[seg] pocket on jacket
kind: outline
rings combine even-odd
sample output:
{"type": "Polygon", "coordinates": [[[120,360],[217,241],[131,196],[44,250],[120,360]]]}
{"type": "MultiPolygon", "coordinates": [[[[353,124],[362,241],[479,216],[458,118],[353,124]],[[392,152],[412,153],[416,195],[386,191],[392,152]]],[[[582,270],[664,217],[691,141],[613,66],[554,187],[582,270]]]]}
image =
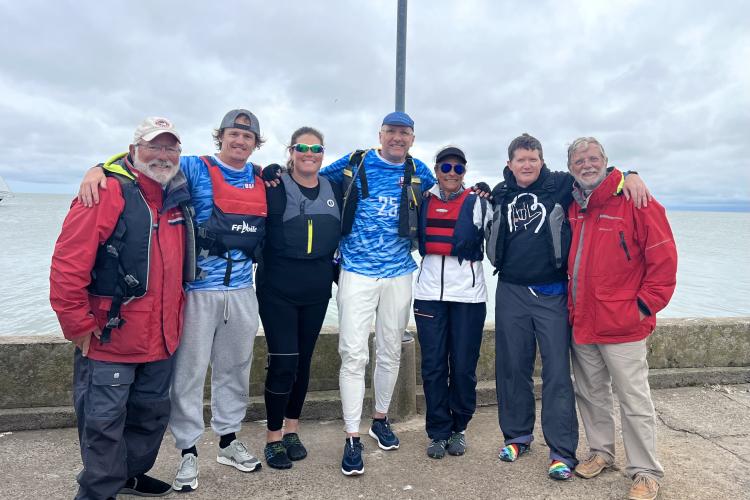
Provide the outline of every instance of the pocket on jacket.
{"type": "Polygon", "coordinates": [[[594,307],[595,315],[595,332],[599,333],[616,332],[620,333],[636,329],[639,323],[639,318],[637,304],[637,294],[639,290],[602,286],[596,288],[595,293],[596,302],[594,307]]]}
{"type": "MultiPolygon", "coordinates": [[[[134,299],[121,307],[120,316],[126,322],[122,327],[111,330],[111,339],[109,343],[102,344],[97,340],[92,339],[92,346],[97,352],[107,353],[119,356],[148,354],[150,350],[150,344],[155,334],[161,336],[162,319],[157,313],[162,309],[154,307],[154,298],[147,295],[139,299],[134,299]]],[[[108,314],[111,304],[111,298],[100,298],[97,304],[92,304],[98,325],[102,330],[108,319],[108,314]]]]}

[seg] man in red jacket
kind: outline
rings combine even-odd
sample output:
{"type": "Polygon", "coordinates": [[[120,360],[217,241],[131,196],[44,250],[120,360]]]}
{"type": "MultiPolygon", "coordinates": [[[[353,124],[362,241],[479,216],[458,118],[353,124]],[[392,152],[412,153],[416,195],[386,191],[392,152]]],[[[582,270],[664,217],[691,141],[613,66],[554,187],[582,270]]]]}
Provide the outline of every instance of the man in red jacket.
{"type": "Polygon", "coordinates": [[[639,209],[622,195],[623,175],[619,170],[607,167],[607,157],[601,144],[591,136],[574,140],[568,150],[568,167],[576,181],[573,194],[575,201],[568,209],[573,238],[567,267],[570,276],[568,305],[573,334],[572,363],[575,379],[576,398],[590,448],[589,457],[578,465],[575,471],[581,477],[592,478],[614,463],[615,443],[615,424],[612,391],[613,380],[620,403],[623,439],[627,460],[626,472],[633,481],[629,494],[630,499],[655,499],[664,473],[656,457],[656,416],[649,389],[646,339],[655,328],[655,314],[667,305],[674,291],[676,282],[677,254],[674,239],[663,207],[655,201],[639,209]]]}
{"type": "Polygon", "coordinates": [[[129,152],[110,158],[104,169],[119,182],[110,182],[110,189],[101,192],[101,202],[90,209],[75,200],[64,222],[53,253],[50,277],[50,299],[65,337],[76,345],[74,357],[74,404],[77,417],[83,469],[78,476],[79,488],[76,499],[107,499],[123,493],[145,496],[159,496],[170,492],[171,485],[144,475],[154,464],[170,413],[169,388],[172,370],[172,356],[178,345],[181,331],[184,294],[182,288],[185,247],[185,212],[189,198],[185,179],[179,170],[180,138],[170,121],[163,118],[148,118],[137,128],[129,152]]]}

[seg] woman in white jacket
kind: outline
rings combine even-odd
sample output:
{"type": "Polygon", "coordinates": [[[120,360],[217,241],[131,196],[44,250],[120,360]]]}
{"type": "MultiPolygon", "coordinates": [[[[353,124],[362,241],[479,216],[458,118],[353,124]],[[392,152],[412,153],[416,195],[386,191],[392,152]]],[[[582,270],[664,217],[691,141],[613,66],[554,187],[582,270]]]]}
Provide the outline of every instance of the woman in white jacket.
{"type": "Polygon", "coordinates": [[[466,449],[465,430],[474,413],[476,405],[476,371],[486,311],[487,292],[482,268],[484,232],[493,217],[486,201],[463,186],[466,169],[466,156],[460,148],[448,145],[437,152],[434,169],[438,182],[429,192],[420,213],[419,249],[423,259],[417,275],[414,292],[414,311],[421,351],[421,368],[426,405],[426,430],[431,441],[427,448],[428,456],[439,459],[447,453],[454,455],[464,455],[466,449]]]}

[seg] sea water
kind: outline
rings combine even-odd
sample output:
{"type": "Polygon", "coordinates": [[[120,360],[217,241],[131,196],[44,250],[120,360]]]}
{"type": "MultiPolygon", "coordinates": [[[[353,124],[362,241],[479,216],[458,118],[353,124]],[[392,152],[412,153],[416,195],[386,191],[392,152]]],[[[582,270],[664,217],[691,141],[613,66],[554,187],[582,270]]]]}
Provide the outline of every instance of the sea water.
{"type": "MultiPolygon", "coordinates": [[[[679,254],[677,289],[668,307],[658,317],[713,317],[750,316],[750,212],[676,212],[668,211],[679,254]]],[[[60,334],[59,326],[49,303],[49,269],[52,252],[64,218],[72,200],[72,196],[40,194],[17,194],[15,198],[0,201],[0,335],[29,335],[60,334]]],[[[494,299],[497,278],[493,276],[491,267],[486,261],[484,265],[489,294],[487,322],[493,321],[494,299]]],[[[334,285],[334,298],[330,303],[325,324],[335,326],[337,322],[334,285]]]]}

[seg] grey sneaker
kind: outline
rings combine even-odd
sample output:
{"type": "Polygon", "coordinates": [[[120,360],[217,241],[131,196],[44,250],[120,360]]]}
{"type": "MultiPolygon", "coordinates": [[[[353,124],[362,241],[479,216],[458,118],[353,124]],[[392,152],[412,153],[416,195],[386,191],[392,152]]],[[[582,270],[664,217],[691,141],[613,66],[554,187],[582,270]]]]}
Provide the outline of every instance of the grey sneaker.
{"type": "Polygon", "coordinates": [[[457,456],[464,455],[466,450],[466,444],[465,435],[462,433],[454,432],[448,440],[447,443],[446,450],[450,455],[457,456]]]}
{"type": "Polygon", "coordinates": [[[198,466],[197,457],[191,453],[183,455],[176,474],[172,487],[176,491],[188,492],[197,489],[198,483],[198,466]]]}
{"type": "Polygon", "coordinates": [[[442,459],[445,455],[447,441],[434,439],[428,446],[426,451],[428,456],[432,458],[438,459],[442,459]]]}
{"type": "Polygon", "coordinates": [[[221,464],[232,466],[241,471],[246,472],[252,472],[261,468],[261,464],[259,460],[249,452],[245,444],[236,439],[229,444],[225,449],[219,448],[217,458],[217,462],[221,464]]]}

